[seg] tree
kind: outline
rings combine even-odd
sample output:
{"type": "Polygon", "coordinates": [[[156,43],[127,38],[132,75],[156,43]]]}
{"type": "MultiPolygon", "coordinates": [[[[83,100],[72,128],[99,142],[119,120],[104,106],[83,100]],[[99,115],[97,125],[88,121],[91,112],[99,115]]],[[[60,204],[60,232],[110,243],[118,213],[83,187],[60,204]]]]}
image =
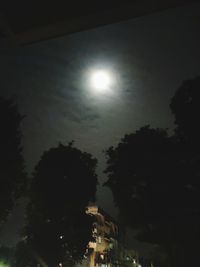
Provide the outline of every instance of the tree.
{"type": "Polygon", "coordinates": [[[33,267],[41,265],[39,266],[45,266],[45,264],[36,254],[28,245],[26,239],[19,241],[15,248],[12,262],[11,266],[14,267],[28,267],[26,266],[33,267]]]}
{"type": "Polygon", "coordinates": [[[190,242],[195,241],[195,231],[197,232],[199,221],[199,216],[195,213],[195,209],[199,207],[196,197],[189,187],[190,181],[191,169],[189,165],[185,164],[184,148],[177,138],[173,136],[169,137],[165,129],[153,129],[148,126],[144,126],[133,134],[126,135],[116,147],[111,147],[106,151],[107,161],[107,167],[105,171],[108,175],[108,180],[105,184],[113,191],[114,200],[120,212],[120,216],[125,224],[140,230],[140,235],[137,237],[145,241],[161,245],[170,256],[171,263],[180,267],[184,258],[183,255],[188,249],[190,242]],[[188,231],[188,228],[194,227],[192,231],[188,231]],[[193,239],[190,235],[193,230],[193,239]]]}
{"type": "Polygon", "coordinates": [[[85,213],[85,209],[89,201],[94,201],[95,197],[97,182],[97,177],[95,171],[97,163],[96,159],[92,157],[89,153],[83,152],[73,146],[73,142],[65,146],[59,143],[59,146],[51,149],[43,154],[38,164],[36,165],[30,189],[30,202],[27,209],[27,225],[25,229],[25,233],[27,237],[26,244],[34,253],[39,258],[49,266],[57,266],[61,262],[63,266],[69,264],[72,266],[74,262],[82,260],[84,254],[92,233],[92,218],[85,213]]]}
{"type": "Polygon", "coordinates": [[[15,200],[21,196],[24,191],[26,183],[26,176],[24,170],[24,161],[22,156],[21,135],[20,125],[23,118],[19,113],[17,105],[11,100],[6,100],[0,97],[0,122],[1,126],[0,137],[0,225],[6,220],[7,216],[13,207],[15,200]]]}
{"type": "Polygon", "coordinates": [[[197,262],[198,249],[197,248],[199,243],[200,237],[200,231],[199,227],[200,221],[200,154],[200,123],[199,119],[200,109],[200,76],[193,79],[184,81],[178,89],[173,97],[171,101],[170,106],[172,112],[175,117],[175,136],[179,141],[181,145],[182,149],[182,160],[185,166],[187,166],[189,175],[189,180],[187,184],[188,193],[194,201],[188,203],[191,211],[190,215],[190,219],[187,225],[188,230],[184,232],[184,237],[185,247],[184,251],[186,251],[187,258],[190,258],[190,265],[192,260],[197,262]]]}
{"type": "Polygon", "coordinates": [[[170,105],[171,110],[175,118],[176,129],[176,133],[179,139],[188,143],[191,145],[193,150],[200,149],[200,132],[199,121],[198,117],[200,113],[200,76],[193,79],[184,81],[178,89],[172,99],[170,105]]]}
{"type": "Polygon", "coordinates": [[[171,153],[173,140],[169,138],[166,131],[161,129],[152,129],[146,126],[132,134],[127,135],[123,138],[116,148],[110,147],[106,152],[108,166],[105,172],[108,174],[108,180],[106,183],[112,190],[116,204],[120,209],[121,215],[128,223],[141,226],[146,224],[146,222],[152,222],[159,211],[159,216],[161,217],[165,216],[169,201],[169,199],[166,204],[166,195],[168,196],[169,191],[167,191],[176,185],[172,178],[170,179],[171,171],[167,166],[173,163],[174,158],[170,158],[167,156],[171,153]],[[163,206],[161,210],[160,201],[158,199],[163,200],[163,206]],[[130,212],[130,207],[134,214],[130,212]]]}
{"type": "Polygon", "coordinates": [[[185,162],[190,167],[191,173],[189,186],[195,188],[200,192],[200,123],[198,117],[200,113],[200,76],[190,80],[184,81],[175,94],[172,99],[170,105],[172,112],[175,117],[175,123],[176,127],[175,132],[178,139],[179,139],[184,150],[183,150],[185,162]]]}

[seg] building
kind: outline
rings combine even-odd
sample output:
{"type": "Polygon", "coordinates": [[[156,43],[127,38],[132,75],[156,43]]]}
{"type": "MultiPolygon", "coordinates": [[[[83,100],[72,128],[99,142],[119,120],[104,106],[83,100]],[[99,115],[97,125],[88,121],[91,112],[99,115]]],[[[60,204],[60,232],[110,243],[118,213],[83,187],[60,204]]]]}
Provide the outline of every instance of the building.
{"type": "Polygon", "coordinates": [[[133,250],[129,250],[125,249],[121,241],[123,236],[119,227],[118,223],[112,218],[104,211],[95,205],[91,205],[86,208],[86,213],[91,216],[94,216],[93,241],[89,242],[86,254],[85,259],[78,267],[138,267],[138,253],[133,250]]]}
{"type": "Polygon", "coordinates": [[[91,267],[102,266],[111,266],[114,260],[115,256],[115,252],[117,248],[118,239],[119,235],[119,231],[117,223],[107,214],[97,206],[95,205],[91,205],[86,208],[86,213],[91,216],[94,216],[94,224],[93,233],[94,241],[89,242],[88,248],[89,256],[89,266],[91,267]]]}

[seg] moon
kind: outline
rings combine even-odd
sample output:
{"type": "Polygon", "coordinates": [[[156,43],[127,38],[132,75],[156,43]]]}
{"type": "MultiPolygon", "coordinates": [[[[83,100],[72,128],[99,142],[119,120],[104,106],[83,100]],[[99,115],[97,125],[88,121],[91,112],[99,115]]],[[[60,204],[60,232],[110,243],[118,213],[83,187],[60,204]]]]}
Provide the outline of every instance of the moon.
{"type": "Polygon", "coordinates": [[[95,90],[101,92],[105,92],[110,89],[111,83],[112,85],[112,80],[111,76],[109,72],[105,70],[96,70],[91,73],[91,77],[90,79],[91,85],[94,89],[95,90]]]}

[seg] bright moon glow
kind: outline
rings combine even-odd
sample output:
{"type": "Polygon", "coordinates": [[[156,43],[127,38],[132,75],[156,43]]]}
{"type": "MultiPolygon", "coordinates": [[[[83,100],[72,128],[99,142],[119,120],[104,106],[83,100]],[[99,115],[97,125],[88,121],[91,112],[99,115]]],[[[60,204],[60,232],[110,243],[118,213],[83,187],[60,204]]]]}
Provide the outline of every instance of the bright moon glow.
{"type": "Polygon", "coordinates": [[[95,71],[95,72],[91,74],[91,83],[92,87],[98,90],[102,90],[104,91],[109,89],[111,84],[111,77],[108,72],[101,70],[97,71],[95,71]]]}

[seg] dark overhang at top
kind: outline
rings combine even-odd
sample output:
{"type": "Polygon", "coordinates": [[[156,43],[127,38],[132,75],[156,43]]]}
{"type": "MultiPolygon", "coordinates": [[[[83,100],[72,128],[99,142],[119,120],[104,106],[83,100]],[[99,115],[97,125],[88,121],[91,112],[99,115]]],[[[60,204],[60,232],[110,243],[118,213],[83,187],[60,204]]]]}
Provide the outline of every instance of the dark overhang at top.
{"type": "Polygon", "coordinates": [[[12,1],[7,0],[0,14],[0,41],[6,44],[26,44],[40,41],[84,30],[86,30],[120,21],[129,19],[180,6],[192,3],[198,1],[190,0],[126,0],[117,1],[111,0],[99,0],[65,1],[41,1],[39,2],[30,0],[24,1],[12,1]]]}

